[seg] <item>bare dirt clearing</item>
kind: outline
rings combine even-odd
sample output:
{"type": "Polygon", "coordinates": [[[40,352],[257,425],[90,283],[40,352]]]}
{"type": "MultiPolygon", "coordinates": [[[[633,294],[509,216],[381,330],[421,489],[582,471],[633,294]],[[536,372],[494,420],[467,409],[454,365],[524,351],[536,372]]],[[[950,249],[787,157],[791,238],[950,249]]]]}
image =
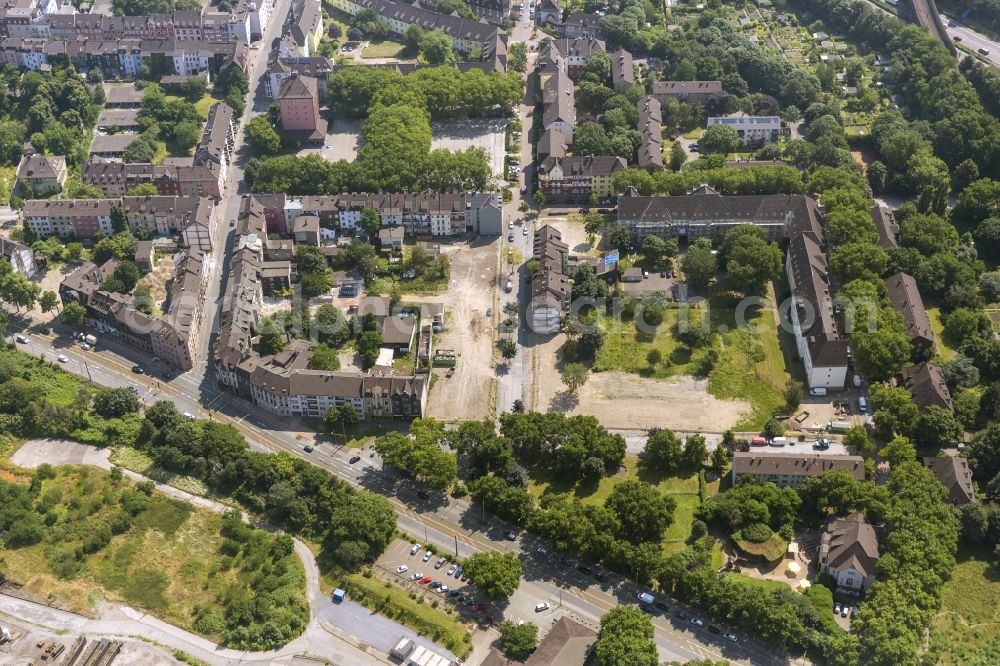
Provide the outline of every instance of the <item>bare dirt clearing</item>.
{"type": "Polygon", "coordinates": [[[586,384],[574,396],[567,393],[561,379],[557,351],[565,339],[561,334],[535,347],[537,363],[535,367],[533,408],[539,411],[560,411],[574,415],[593,415],[606,427],[614,429],[647,429],[656,427],[684,431],[722,432],[739,422],[743,416],[752,410],[748,402],[736,400],[721,400],[708,393],[706,379],[682,376],[664,380],[650,379],[623,372],[608,372],[590,373],[586,384]]]}
{"type": "Polygon", "coordinates": [[[445,331],[435,336],[434,349],[451,349],[460,355],[452,377],[446,377],[446,368],[432,370],[437,376],[429,397],[428,416],[444,419],[479,419],[491,416],[493,412],[493,387],[496,381],[493,363],[493,329],[496,312],[489,319],[485,314],[488,308],[495,308],[497,249],[498,239],[479,238],[470,242],[462,242],[441,248],[451,261],[451,274],[448,290],[440,295],[404,297],[404,301],[443,303],[446,310],[445,331]]]}

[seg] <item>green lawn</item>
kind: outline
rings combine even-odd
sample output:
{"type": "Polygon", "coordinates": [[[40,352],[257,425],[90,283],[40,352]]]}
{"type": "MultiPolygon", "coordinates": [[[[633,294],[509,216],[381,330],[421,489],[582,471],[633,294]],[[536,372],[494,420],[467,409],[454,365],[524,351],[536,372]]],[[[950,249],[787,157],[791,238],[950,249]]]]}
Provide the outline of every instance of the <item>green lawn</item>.
{"type": "Polygon", "coordinates": [[[362,58],[399,57],[401,52],[405,49],[405,45],[401,43],[390,40],[385,40],[381,42],[373,42],[362,50],[362,58]]]}
{"type": "Polygon", "coordinates": [[[734,543],[739,549],[748,555],[759,557],[769,562],[773,562],[782,558],[786,551],[788,546],[787,542],[783,539],[775,532],[770,539],[762,543],[755,543],[747,541],[738,541],[734,543]]]}
{"type": "Polygon", "coordinates": [[[943,666],[984,666],[1000,663],[1000,570],[989,564],[990,558],[988,553],[959,553],[958,563],[951,578],[942,588],[942,608],[931,624],[931,649],[939,654],[939,663],[943,666]]]}
{"type": "Polygon", "coordinates": [[[717,398],[747,400],[752,405],[752,412],[735,426],[736,430],[758,430],[784,403],[784,390],[789,377],[789,369],[780,342],[773,311],[769,307],[759,310],[747,310],[744,324],[759,329],[759,334],[738,326],[735,317],[738,299],[726,294],[714,294],[709,297],[707,309],[711,329],[720,333],[709,343],[693,350],[689,349],[674,337],[673,330],[681,314],[680,306],[667,308],[663,322],[652,336],[638,331],[632,321],[617,321],[610,317],[602,317],[598,322],[607,335],[592,368],[594,372],[609,371],[629,372],[656,379],[663,379],[680,375],[697,375],[704,372],[706,358],[714,354],[717,360],[708,374],[708,391],[717,398]],[[665,361],[651,369],[646,359],[652,349],[658,350],[665,361]]]}
{"type": "Polygon", "coordinates": [[[16,167],[0,167],[0,205],[8,205],[11,192],[15,182],[16,167]]]}
{"type": "Polygon", "coordinates": [[[941,358],[946,360],[954,356],[957,351],[947,343],[945,339],[943,325],[941,319],[940,307],[927,307],[927,312],[936,340],[936,349],[941,358]]]}
{"type": "MultiPolygon", "coordinates": [[[[686,539],[690,536],[694,514],[700,504],[697,475],[683,476],[664,475],[642,466],[638,457],[629,455],[624,459],[624,470],[617,475],[603,478],[597,483],[571,483],[549,472],[535,470],[530,473],[529,493],[538,501],[545,493],[571,493],[583,503],[601,506],[617,483],[631,479],[638,479],[649,483],[662,493],[670,495],[676,503],[674,520],[665,532],[662,544],[665,553],[669,555],[684,548],[686,539]]],[[[715,485],[710,487],[710,494],[717,492],[719,487],[715,485]]]]}
{"type": "Polygon", "coordinates": [[[769,591],[790,589],[788,585],[779,581],[754,578],[740,574],[731,572],[727,572],[723,574],[727,578],[734,580],[744,585],[760,588],[769,591]]]}

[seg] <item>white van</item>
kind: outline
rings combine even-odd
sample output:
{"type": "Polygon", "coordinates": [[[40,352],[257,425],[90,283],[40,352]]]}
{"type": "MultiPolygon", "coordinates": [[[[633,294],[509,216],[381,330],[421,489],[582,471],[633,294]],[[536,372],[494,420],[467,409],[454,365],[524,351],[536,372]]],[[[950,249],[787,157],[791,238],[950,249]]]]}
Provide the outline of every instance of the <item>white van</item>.
{"type": "Polygon", "coordinates": [[[644,592],[637,595],[640,602],[650,605],[654,603],[654,596],[648,593],[644,592]]]}
{"type": "Polygon", "coordinates": [[[788,438],[781,436],[783,437],[775,437],[770,443],[771,446],[780,447],[785,447],[788,443],[788,438]]]}
{"type": "Polygon", "coordinates": [[[827,395],[827,389],[824,387],[817,387],[815,388],[811,388],[809,392],[811,396],[816,397],[822,397],[827,395]]]}

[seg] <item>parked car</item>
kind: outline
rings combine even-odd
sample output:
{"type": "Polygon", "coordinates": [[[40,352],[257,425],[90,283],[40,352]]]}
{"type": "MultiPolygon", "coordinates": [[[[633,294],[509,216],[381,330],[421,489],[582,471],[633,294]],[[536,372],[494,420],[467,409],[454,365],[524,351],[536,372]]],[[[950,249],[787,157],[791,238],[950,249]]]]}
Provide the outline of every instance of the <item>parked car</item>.
{"type": "Polygon", "coordinates": [[[303,450],[307,453],[310,453],[314,451],[314,447],[310,445],[306,445],[303,450]]]}
{"type": "Polygon", "coordinates": [[[986,48],[982,47],[978,49],[977,49],[980,54],[986,56],[990,55],[990,50],[986,48]]]}
{"type": "Polygon", "coordinates": [[[463,568],[460,564],[456,570],[454,574],[455,578],[460,578],[463,572],[463,568]]]}
{"type": "Polygon", "coordinates": [[[442,584],[442,583],[435,581],[429,584],[429,588],[435,590],[439,589],[442,584]]]}
{"type": "Polygon", "coordinates": [[[508,236],[508,242],[513,243],[514,241],[514,235],[515,234],[511,233],[508,236]]]}
{"type": "Polygon", "coordinates": [[[39,333],[43,334],[44,335],[48,335],[51,331],[50,327],[44,326],[39,329],[39,333]]]}
{"type": "Polygon", "coordinates": [[[852,382],[855,388],[860,388],[862,384],[862,380],[859,374],[854,374],[852,378],[852,382]]]}
{"type": "Polygon", "coordinates": [[[425,553],[422,559],[422,561],[426,562],[429,561],[432,555],[432,553],[428,548],[425,553]]]}
{"type": "Polygon", "coordinates": [[[841,604],[838,602],[836,602],[834,608],[834,612],[835,614],[839,614],[841,610],[841,604]]]}
{"type": "Polygon", "coordinates": [[[654,606],[660,610],[666,612],[670,611],[669,610],[669,606],[665,603],[661,601],[655,601],[654,606]]]}
{"type": "Polygon", "coordinates": [[[504,535],[505,538],[512,541],[517,539],[517,535],[513,532],[511,531],[507,531],[504,535]]]}
{"type": "Polygon", "coordinates": [[[714,634],[721,634],[721,630],[715,625],[708,625],[707,628],[708,631],[714,634]]]}
{"type": "Polygon", "coordinates": [[[539,556],[543,557],[547,557],[549,553],[548,553],[547,549],[543,546],[539,546],[536,550],[536,552],[539,556]]]}
{"type": "Polygon", "coordinates": [[[862,396],[858,398],[858,407],[861,413],[866,413],[868,405],[866,397],[862,396]]]}
{"type": "Polygon", "coordinates": [[[842,617],[848,617],[849,611],[851,610],[849,606],[848,608],[846,605],[842,607],[841,614],[842,617]]]}
{"type": "Polygon", "coordinates": [[[438,560],[435,564],[435,569],[440,569],[447,561],[446,557],[442,557],[438,559],[438,560]]]}
{"type": "Polygon", "coordinates": [[[642,592],[637,595],[638,600],[645,604],[650,604],[650,605],[654,603],[655,599],[652,594],[646,592],[642,592]]]}
{"type": "Polygon", "coordinates": [[[546,610],[550,607],[548,603],[543,601],[544,602],[539,602],[535,607],[535,612],[541,612],[546,610]]]}
{"type": "Polygon", "coordinates": [[[957,42],[961,42],[962,40],[961,36],[957,35],[953,35],[953,40],[957,42]]]}
{"type": "Polygon", "coordinates": [[[137,365],[132,367],[132,371],[134,374],[138,374],[140,375],[144,374],[144,369],[140,366],[137,365]]]}
{"type": "Polygon", "coordinates": [[[17,335],[15,339],[17,343],[23,344],[27,344],[28,343],[28,339],[26,336],[22,335],[17,335]]]}
{"type": "Polygon", "coordinates": [[[410,555],[412,556],[416,554],[420,551],[420,546],[417,544],[412,544],[412,545],[410,549],[410,555]]]}
{"type": "Polygon", "coordinates": [[[452,564],[447,571],[447,574],[449,577],[453,575],[457,569],[456,565],[452,564]]]}
{"type": "Polygon", "coordinates": [[[399,565],[396,569],[396,574],[401,574],[407,571],[408,570],[408,566],[404,564],[403,565],[399,565]]]}
{"type": "Polygon", "coordinates": [[[692,617],[690,621],[693,624],[700,627],[704,626],[704,620],[698,617],[692,617]]]}
{"type": "Polygon", "coordinates": [[[69,359],[65,355],[61,354],[57,355],[57,360],[61,363],[67,363],[69,359]]]}
{"type": "MultiPolygon", "coordinates": [[[[349,460],[349,464],[354,464],[359,461],[360,461],[361,457],[357,455],[353,455],[349,460]]],[[[415,554],[416,550],[410,553],[412,554],[410,555],[415,554]]]]}
{"type": "Polygon", "coordinates": [[[419,583],[425,585],[431,582],[433,580],[428,576],[424,576],[424,577],[420,579],[419,583]]]}
{"type": "Polygon", "coordinates": [[[438,588],[437,588],[439,592],[444,593],[448,592],[449,590],[449,586],[443,583],[441,583],[438,588]]]}
{"type": "Polygon", "coordinates": [[[735,634],[731,632],[728,632],[724,634],[724,638],[730,641],[734,642],[738,642],[738,638],[735,634]]]}
{"type": "Polygon", "coordinates": [[[419,580],[424,577],[423,576],[422,572],[414,572],[410,577],[410,581],[415,581],[419,580]]]}
{"type": "Polygon", "coordinates": [[[676,611],[674,614],[675,617],[679,619],[684,620],[688,619],[688,617],[685,612],[680,611],[676,611]]]}
{"type": "Polygon", "coordinates": [[[585,575],[589,575],[593,572],[588,567],[581,565],[577,567],[577,568],[579,572],[585,575]]]}
{"type": "Polygon", "coordinates": [[[457,590],[452,590],[447,593],[448,598],[454,598],[459,596],[463,593],[457,590]]]}

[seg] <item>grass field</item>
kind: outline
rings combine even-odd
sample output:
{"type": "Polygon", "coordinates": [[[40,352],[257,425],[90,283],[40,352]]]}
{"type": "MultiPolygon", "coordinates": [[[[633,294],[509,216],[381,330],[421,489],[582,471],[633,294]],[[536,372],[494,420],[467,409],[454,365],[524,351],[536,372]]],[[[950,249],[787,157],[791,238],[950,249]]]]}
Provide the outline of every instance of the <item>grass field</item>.
{"type": "MultiPolygon", "coordinates": [[[[78,612],[90,613],[96,601],[106,598],[142,608],[175,625],[223,642],[227,624],[224,615],[230,603],[253,602],[257,590],[280,580],[266,609],[240,625],[248,627],[272,619],[281,627],[287,604],[301,618],[295,634],[300,633],[308,616],[303,565],[294,552],[272,557],[276,536],[248,527],[244,539],[223,536],[223,516],[153,492],[148,496],[126,480],[115,480],[108,472],[88,467],[60,467],[41,483],[31,510],[45,514],[39,542],[0,550],[7,577],[22,584],[25,594],[78,612]],[[215,622],[198,622],[195,609],[211,609],[215,622]],[[271,572],[284,571],[279,579],[271,572]]],[[[14,486],[27,486],[33,475],[18,470],[10,480],[14,486]]]]}
{"type": "Polygon", "coordinates": [[[224,501],[214,495],[203,481],[194,477],[177,475],[156,466],[151,458],[145,453],[134,448],[122,446],[115,449],[110,457],[110,462],[115,465],[141,474],[158,482],[163,483],[195,495],[210,497],[217,500],[224,501]]]}
{"type": "Polygon", "coordinates": [[[989,553],[959,553],[958,563],[951,578],[942,588],[942,608],[931,623],[931,649],[938,654],[938,663],[944,666],[985,666],[1000,663],[1000,570],[989,564],[989,553]]]}
{"type": "Polygon", "coordinates": [[[946,343],[941,316],[940,308],[935,306],[927,308],[927,312],[936,340],[936,349],[941,358],[947,360],[955,355],[956,350],[946,343]]]}
{"type": "Polygon", "coordinates": [[[386,40],[381,42],[373,42],[363,49],[362,54],[362,58],[399,57],[401,52],[406,48],[404,44],[390,40],[386,40]]]}
{"type": "Polygon", "coordinates": [[[463,622],[441,609],[426,603],[419,602],[402,589],[373,576],[369,578],[357,573],[340,576],[327,570],[323,575],[324,586],[334,587],[338,585],[345,589],[351,599],[387,617],[403,624],[421,635],[426,636],[446,647],[460,658],[465,658],[471,651],[471,635],[463,622]]]}
{"type": "Polygon", "coordinates": [[[0,167],[0,205],[8,205],[11,192],[15,182],[16,167],[0,167]]]}
{"type": "Polygon", "coordinates": [[[753,578],[736,573],[728,572],[722,574],[728,578],[750,587],[757,587],[769,591],[791,589],[788,585],[779,581],[753,578]]]}
{"type": "Polygon", "coordinates": [[[708,374],[708,389],[713,396],[723,399],[748,400],[753,409],[734,429],[751,431],[761,429],[766,421],[784,404],[784,390],[789,378],[789,371],[781,347],[773,309],[746,310],[744,322],[736,322],[737,298],[723,294],[714,294],[706,301],[710,330],[717,333],[709,343],[691,350],[674,337],[673,330],[683,311],[678,307],[666,308],[663,322],[654,336],[639,332],[633,322],[604,317],[598,322],[607,335],[593,366],[593,372],[612,371],[628,372],[655,379],[663,379],[680,375],[697,375],[704,372],[706,357],[713,356],[717,359],[708,374]],[[658,350],[665,361],[652,368],[646,357],[652,349],[658,350]],[[745,327],[755,327],[755,333],[745,327]]]}
{"type": "MultiPolygon", "coordinates": [[[[638,479],[651,484],[661,492],[672,497],[676,503],[673,522],[665,532],[662,544],[665,553],[670,554],[683,549],[690,534],[695,512],[700,505],[698,475],[682,476],[672,476],[664,475],[644,467],[637,456],[626,456],[623,469],[618,475],[602,478],[597,484],[579,483],[569,483],[545,471],[532,471],[530,477],[529,492],[537,500],[547,493],[571,493],[585,504],[602,505],[613,489],[620,482],[631,479],[638,479]]],[[[710,494],[718,493],[718,483],[708,485],[710,494]]]]}
{"type": "Polygon", "coordinates": [[[759,557],[769,562],[773,562],[782,558],[789,544],[776,533],[773,533],[769,540],[762,543],[755,543],[743,540],[735,542],[736,547],[748,555],[759,557]]]}

